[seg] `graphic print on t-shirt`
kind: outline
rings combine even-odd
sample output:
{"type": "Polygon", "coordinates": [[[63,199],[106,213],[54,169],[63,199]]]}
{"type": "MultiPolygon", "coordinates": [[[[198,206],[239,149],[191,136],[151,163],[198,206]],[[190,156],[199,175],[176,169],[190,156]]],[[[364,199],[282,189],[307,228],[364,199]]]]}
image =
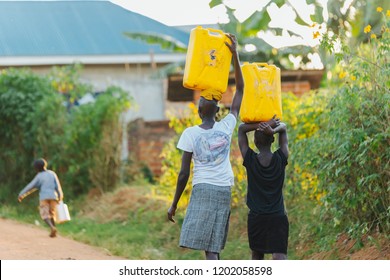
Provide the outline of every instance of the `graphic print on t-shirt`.
{"type": "Polygon", "coordinates": [[[225,133],[218,131],[212,133],[202,134],[195,139],[194,155],[201,163],[206,164],[211,162],[217,164],[221,163],[226,157],[228,153],[229,149],[229,136],[225,133]]]}

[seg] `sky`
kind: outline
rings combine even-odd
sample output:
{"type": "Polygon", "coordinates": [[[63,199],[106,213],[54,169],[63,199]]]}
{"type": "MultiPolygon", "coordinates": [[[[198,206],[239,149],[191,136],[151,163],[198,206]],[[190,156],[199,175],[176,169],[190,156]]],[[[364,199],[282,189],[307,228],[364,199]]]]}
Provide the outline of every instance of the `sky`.
{"type": "MultiPolygon", "coordinates": [[[[184,25],[194,25],[222,23],[226,22],[228,18],[222,5],[210,9],[209,4],[210,0],[138,0],[112,0],[110,1],[130,10],[144,15],[159,21],[167,25],[173,26],[184,25]]],[[[225,0],[224,3],[230,7],[236,9],[236,17],[240,20],[244,20],[257,10],[260,10],[268,3],[272,0],[225,0]]],[[[306,0],[290,0],[289,2],[298,7],[302,18],[305,18],[309,20],[310,15],[308,14],[314,10],[312,6],[306,4],[306,0]]],[[[284,15],[288,11],[283,10],[282,14],[274,9],[275,17],[282,18],[280,15],[284,15]]],[[[327,0],[318,0],[321,2],[326,3],[327,0]]]]}
{"type": "MultiPolygon", "coordinates": [[[[193,25],[200,25],[222,23],[226,23],[228,19],[224,6],[220,5],[211,9],[209,5],[210,0],[144,0],[140,1],[136,0],[112,0],[110,1],[134,12],[136,12],[170,26],[193,25]]],[[[271,18],[270,26],[285,29],[284,40],[274,40],[273,36],[268,31],[261,34],[262,38],[271,43],[275,47],[280,47],[284,45],[298,45],[303,44],[313,46],[318,45],[318,40],[313,40],[313,30],[307,26],[298,25],[295,21],[295,14],[291,7],[285,6],[279,8],[276,4],[272,4],[267,8],[271,18]],[[296,36],[287,36],[287,29],[301,35],[303,39],[296,36]]],[[[225,0],[224,3],[230,7],[236,9],[235,14],[238,20],[243,21],[249,17],[254,11],[264,9],[262,8],[272,0],[225,0]]],[[[306,5],[306,0],[289,0],[290,3],[296,7],[299,12],[299,16],[310,25],[312,24],[310,16],[314,11],[314,5],[306,5]]],[[[327,16],[326,6],[327,0],[317,0],[325,6],[324,16],[327,16]]]]}
{"type": "MultiPolygon", "coordinates": [[[[210,0],[112,0],[110,1],[134,12],[136,12],[170,26],[195,25],[200,25],[222,23],[226,23],[228,19],[225,8],[221,5],[210,9],[209,4],[210,0]]],[[[258,35],[268,43],[276,48],[287,46],[305,45],[313,47],[319,44],[319,40],[313,38],[313,29],[308,26],[303,26],[296,23],[295,18],[296,14],[291,7],[285,6],[279,7],[275,4],[271,4],[267,10],[271,18],[270,26],[280,28],[284,30],[282,37],[276,37],[270,32],[265,32],[261,31],[258,35]],[[288,35],[288,30],[300,35],[300,36],[288,35]]],[[[236,9],[235,15],[239,21],[243,21],[249,17],[254,11],[264,9],[262,8],[272,0],[225,0],[224,3],[231,8],[236,9]]],[[[300,17],[310,25],[313,23],[310,18],[310,14],[314,13],[314,5],[306,5],[306,0],[289,0],[289,2],[297,8],[300,17]]],[[[321,68],[322,64],[318,56],[312,58],[314,64],[313,68],[321,68]]],[[[323,17],[327,18],[326,0],[316,0],[322,4],[324,8],[324,12],[323,17]]]]}
{"type": "Polygon", "coordinates": [[[226,21],[227,17],[224,13],[224,9],[221,7],[215,8],[211,10],[209,7],[209,0],[112,0],[110,1],[130,10],[154,19],[165,24],[170,26],[187,25],[192,25],[213,24],[222,21],[226,21]]]}

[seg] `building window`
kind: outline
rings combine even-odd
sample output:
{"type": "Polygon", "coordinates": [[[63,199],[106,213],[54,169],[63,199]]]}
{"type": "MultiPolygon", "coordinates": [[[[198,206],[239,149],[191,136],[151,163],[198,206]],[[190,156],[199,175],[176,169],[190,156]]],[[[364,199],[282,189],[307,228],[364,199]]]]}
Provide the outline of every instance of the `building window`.
{"type": "Polygon", "coordinates": [[[168,88],[167,99],[170,101],[174,102],[185,101],[190,102],[194,100],[194,91],[190,89],[183,87],[183,76],[181,75],[173,75],[168,77],[168,88]]]}

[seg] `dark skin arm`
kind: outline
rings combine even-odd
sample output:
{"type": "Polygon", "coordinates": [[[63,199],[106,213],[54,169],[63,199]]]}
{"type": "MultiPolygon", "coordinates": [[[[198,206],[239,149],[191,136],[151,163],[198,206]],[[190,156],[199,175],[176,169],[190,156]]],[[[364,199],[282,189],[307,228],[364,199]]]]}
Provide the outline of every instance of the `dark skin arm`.
{"type": "Polygon", "coordinates": [[[260,130],[267,134],[272,135],[278,133],[279,135],[279,147],[286,157],[287,159],[289,155],[288,144],[287,128],[285,123],[280,123],[277,127],[273,128],[266,123],[261,123],[259,126],[259,130],[260,130]]]}
{"type": "Polygon", "coordinates": [[[248,138],[246,133],[257,129],[259,125],[259,123],[243,123],[239,126],[238,131],[238,142],[241,154],[244,159],[249,147],[248,138]]]}
{"type": "Polygon", "coordinates": [[[189,178],[190,172],[190,166],[192,157],[192,153],[188,152],[184,152],[182,156],[182,160],[181,167],[178,177],[177,182],[176,189],[172,204],[168,210],[167,214],[168,216],[168,220],[174,223],[176,221],[172,218],[175,216],[176,208],[177,210],[177,205],[184,190],[187,184],[189,178]]]}
{"type": "MultiPolygon", "coordinates": [[[[238,133],[238,142],[241,154],[243,158],[244,158],[246,154],[249,147],[247,135],[248,132],[258,129],[261,123],[244,123],[239,126],[238,133]]],[[[272,116],[274,117],[269,121],[264,123],[266,123],[272,128],[276,128],[280,123],[280,119],[275,119],[276,116],[272,116]]]]}
{"type": "Polygon", "coordinates": [[[244,82],[240,64],[239,60],[239,56],[237,50],[237,43],[236,38],[235,36],[231,34],[227,34],[227,35],[230,39],[232,43],[233,44],[229,44],[225,42],[226,45],[232,53],[235,73],[236,92],[235,92],[232,103],[230,113],[231,113],[237,118],[239,114],[240,109],[243,96],[244,86],[244,82]]]}

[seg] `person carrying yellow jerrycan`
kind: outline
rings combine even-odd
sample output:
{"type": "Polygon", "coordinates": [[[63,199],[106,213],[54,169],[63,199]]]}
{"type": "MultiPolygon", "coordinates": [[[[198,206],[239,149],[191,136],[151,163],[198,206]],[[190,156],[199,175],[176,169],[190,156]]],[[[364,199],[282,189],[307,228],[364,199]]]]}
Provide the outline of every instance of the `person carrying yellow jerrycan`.
{"type": "Polygon", "coordinates": [[[245,85],[244,94],[240,111],[240,118],[242,122],[247,123],[262,122],[269,121],[274,116],[279,119],[282,119],[281,87],[281,78],[280,69],[273,65],[269,65],[266,63],[251,63],[245,62],[242,67],[242,71],[245,85]]]}
{"type": "Polygon", "coordinates": [[[211,88],[222,93],[226,91],[228,83],[232,54],[226,44],[232,44],[231,40],[227,34],[220,30],[208,28],[203,28],[199,26],[191,30],[187,53],[184,73],[183,78],[183,87],[195,90],[206,90],[211,88]]]}
{"type": "Polygon", "coordinates": [[[231,191],[234,184],[234,176],[230,161],[230,149],[232,137],[237,123],[244,87],[239,58],[236,39],[234,35],[228,34],[232,43],[226,43],[225,47],[231,54],[233,60],[236,88],[229,114],[220,120],[216,121],[216,116],[219,110],[218,102],[222,96],[221,90],[211,87],[202,91],[198,106],[198,114],[202,121],[201,124],[188,127],[183,131],[177,144],[177,148],[182,150],[181,166],[177,178],[176,188],[172,203],[167,212],[167,219],[174,223],[174,217],[178,208],[178,204],[192,172],[192,189],[190,199],[180,231],[180,237],[179,246],[196,250],[204,251],[206,260],[215,260],[220,259],[220,253],[224,249],[227,238],[231,204],[231,191]]]}

